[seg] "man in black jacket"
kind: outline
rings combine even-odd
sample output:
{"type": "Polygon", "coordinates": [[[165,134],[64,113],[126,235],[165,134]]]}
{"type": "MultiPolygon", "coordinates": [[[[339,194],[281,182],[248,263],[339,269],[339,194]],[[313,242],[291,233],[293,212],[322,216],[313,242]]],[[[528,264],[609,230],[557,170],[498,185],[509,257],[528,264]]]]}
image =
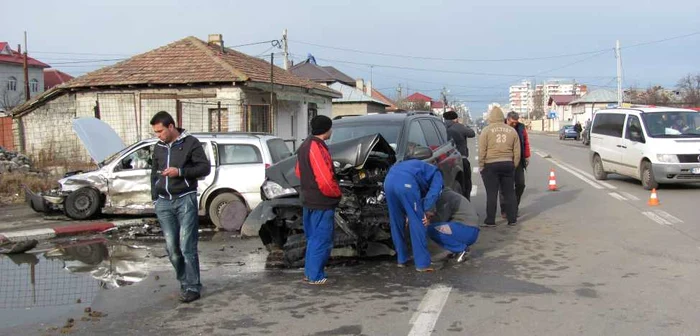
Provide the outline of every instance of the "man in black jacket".
{"type": "Polygon", "coordinates": [[[149,122],[160,141],[154,146],[152,164],[152,197],[155,203],[155,210],[166,240],[166,250],[181,285],[180,302],[187,303],[199,299],[201,289],[198,252],[197,253],[199,223],[197,193],[197,179],[209,175],[211,167],[200,142],[181,128],[177,128],[171,114],[160,110],[149,122]]]}
{"type": "Polygon", "coordinates": [[[443,114],[443,118],[445,119],[445,124],[449,138],[453,140],[456,147],[462,156],[463,165],[464,169],[463,174],[463,178],[461,182],[463,190],[457,192],[461,192],[469,201],[472,188],[472,183],[471,174],[472,174],[467,143],[467,138],[473,138],[477,135],[471,128],[458,122],[458,116],[456,112],[452,111],[448,111],[443,114]]]}

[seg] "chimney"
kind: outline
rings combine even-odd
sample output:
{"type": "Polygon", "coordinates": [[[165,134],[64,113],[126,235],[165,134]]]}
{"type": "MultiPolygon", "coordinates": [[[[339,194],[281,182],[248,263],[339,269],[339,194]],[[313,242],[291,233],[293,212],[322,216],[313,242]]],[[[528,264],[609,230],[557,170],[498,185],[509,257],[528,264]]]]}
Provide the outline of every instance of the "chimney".
{"type": "Polygon", "coordinates": [[[366,87],[366,94],[371,97],[372,95],[372,82],[370,81],[368,81],[366,87]]]}
{"type": "Polygon", "coordinates": [[[17,49],[18,54],[22,55],[20,54],[22,54],[21,44],[18,44],[17,49]]]}
{"type": "Polygon", "coordinates": [[[356,79],[356,88],[364,92],[365,91],[364,86],[364,80],[360,78],[356,79]]]}
{"type": "Polygon", "coordinates": [[[221,50],[223,53],[224,47],[224,43],[222,34],[209,34],[208,37],[208,44],[213,45],[219,46],[221,50]]]}

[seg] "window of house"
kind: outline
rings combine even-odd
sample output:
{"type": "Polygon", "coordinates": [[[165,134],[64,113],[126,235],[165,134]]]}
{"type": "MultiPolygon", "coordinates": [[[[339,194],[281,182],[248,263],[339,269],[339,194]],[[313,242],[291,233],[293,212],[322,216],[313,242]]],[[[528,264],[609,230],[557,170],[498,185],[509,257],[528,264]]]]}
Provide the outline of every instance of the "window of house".
{"type": "Polygon", "coordinates": [[[17,78],[12,76],[8,78],[7,86],[7,90],[10,91],[16,91],[17,89],[17,78]]]}
{"type": "Polygon", "coordinates": [[[262,163],[262,157],[258,148],[252,145],[238,144],[218,144],[219,161],[220,165],[250,164],[262,163]]]}
{"type": "Polygon", "coordinates": [[[39,88],[39,83],[37,79],[31,79],[30,82],[30,88],[31,92],[38,92],[39,88]]]}
{"type": "Polygon", "coordinates": [[[317,104],[315,103],[308,103],[307,118],[307,123],[308,127],[307,134],[311,134],[311,128],[310,123],[312,119],[318,115],[318,111],[317,104]]]}
{"type": "Polygon", "coordinates": [[[247,112],[247,123],[246,128],[248,132],[268,133],[272,133],[272,118],[269,105],[248,105],[247,112]]]}
{"type": "Polygon", "coordinates": [[[209,132],[228,132],[229,120],[228,108],[220,108],[222,109],[215,108],[211,108],[207,111],[209,111],[209,126],[210,124],[209,132]]]}

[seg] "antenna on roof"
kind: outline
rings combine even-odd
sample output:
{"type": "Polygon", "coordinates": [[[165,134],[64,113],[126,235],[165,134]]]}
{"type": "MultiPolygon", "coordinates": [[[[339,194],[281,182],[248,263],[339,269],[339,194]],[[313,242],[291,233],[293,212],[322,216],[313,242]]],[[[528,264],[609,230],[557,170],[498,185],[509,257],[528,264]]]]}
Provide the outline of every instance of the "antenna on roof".
{"type": "Polygon", "coordinates": [[[314,56],[312,54],[308,53],[307,56],[307,62],[309,63],[313,63],[311,64],[317,65],[317,63],[314,56]]]}

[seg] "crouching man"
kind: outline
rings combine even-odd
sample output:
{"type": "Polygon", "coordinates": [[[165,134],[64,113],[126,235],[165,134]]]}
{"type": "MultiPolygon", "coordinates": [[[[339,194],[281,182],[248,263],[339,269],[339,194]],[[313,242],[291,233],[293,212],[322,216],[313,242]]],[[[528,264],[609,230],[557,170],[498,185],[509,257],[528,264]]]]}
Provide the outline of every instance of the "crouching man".
{"type": "Polygon", "coordinates": [[[468,259],[470,248],[469,247],[477,241],[480,230],[478,226],[479,220],[478,215],[469,201],[463,196],[456,192],[446,188],[443,191],[437,201],[435,213],[429,214],[428,236],[441,247],[457,255],[457,262],[462,262],[468,259]]]}

